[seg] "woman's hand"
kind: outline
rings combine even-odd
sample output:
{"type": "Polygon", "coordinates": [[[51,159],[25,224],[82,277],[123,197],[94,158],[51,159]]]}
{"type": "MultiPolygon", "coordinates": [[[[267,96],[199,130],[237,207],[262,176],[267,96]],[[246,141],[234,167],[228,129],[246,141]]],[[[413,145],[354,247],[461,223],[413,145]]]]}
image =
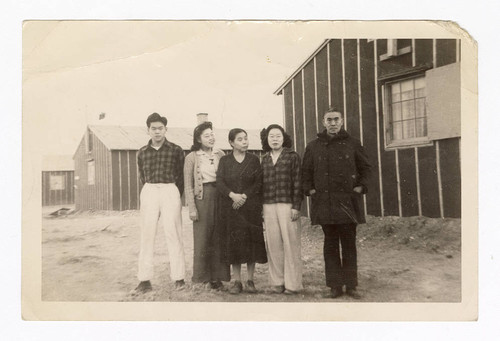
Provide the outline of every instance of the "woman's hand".
{"type": "Polygon", "coordinates": [[[238,209],[245,204],[247,197],[245,194],[240,194],[231,192],[229,195],[230,197],[233,201],[233,206],[232,204],[233,209],[238,209]]]}
{"type": "Polygon", "coordinates": [[[295,209],[291,209],[291,217],[292,221],[296,221],[300,216],[300,211],[299,211],[295,209]]]}
{"type": "Polygon", "coordinates": [[[193,221],[198,221],[198,213],[196,209],[194,211],[190,211],[189,214],[189,218],[193,221]]]}
{"type": "Polygon", "coordinates": [[[358,186],[354,187],[353,191],[359,194],[362,194],[363,190],[363,187],[361,186],[358,186]]]}

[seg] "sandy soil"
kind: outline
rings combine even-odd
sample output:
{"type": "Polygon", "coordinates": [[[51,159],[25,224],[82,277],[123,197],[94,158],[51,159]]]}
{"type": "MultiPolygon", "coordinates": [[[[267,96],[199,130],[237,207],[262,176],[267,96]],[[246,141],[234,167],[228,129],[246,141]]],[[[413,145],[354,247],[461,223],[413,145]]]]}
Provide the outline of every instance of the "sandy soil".
{"type": "MultiPolygon", "coordinates": [[[[223,291],[209,290],[198,284],[194,285],[190,282],[192,267],[192,226],[185,209],[183,213],[187,274],[187,288],[182,291],[175,291],[169,278],[168,255],[161,226],[158,231],[155,249],[155,275],[152,281],[154,291],[136,297],[129,292],[137,285],[136,275],[139,246],[139,219],[137,211],[114,212],[80,212],[53,218],[46,214],[54,209],[45,207],[42,230],[42,299],[46,301],[284,301],[333,302],[324,283],[324,265],[322,253],[323,234],[320,227],[309,225],[307,219],[303,217],[302,251],[304,266],[304,291],[296,296],[271,294],[267,278],[267,265],[257,265],[255,281],[259,293],[253,294],[230,295],[225,287],[223,291]]],[[[419,217],[402,218],[396,217],[368,217],[368,223],[358,226],[358,243],[359,291],[364,302],[459,302],[461,297],[460,219],[434,219],[419,217]]],[[[334,301],[352,301],[349,297],[344,296],[334,301]]]]}

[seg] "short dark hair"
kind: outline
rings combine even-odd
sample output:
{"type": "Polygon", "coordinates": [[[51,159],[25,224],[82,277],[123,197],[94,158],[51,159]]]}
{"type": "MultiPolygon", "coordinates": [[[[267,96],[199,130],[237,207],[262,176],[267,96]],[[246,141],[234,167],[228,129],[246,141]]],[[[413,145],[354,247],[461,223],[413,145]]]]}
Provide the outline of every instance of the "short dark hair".
{"type": "Polygon", "coordinates": [[[195,128],[193,134],[193,144],[191,148],[191,151],[196,151],[200,150],[202,145],[200,141],[198,141],[198,140],[202,134],[206,129],[213,129],[212,124],[212,122],[207,121],[200,124],[196,127],[195,128]]]}
{"type": "Polygon", "coordinates": [[[335,107],[329,107],[323,114],[323,118],[324,120],[324,116],[328,113],[336,112],[341,114],[341,115],[343,119],[343,115],[344,116],[342,111],[335,107]]]}
{"type": "Polygon", "coordinates": [[[230,130],[228,135],[228,139],[230,142],[234,142],[235,139],[237,134],[243,132],[248,136],[247,132],[244,129],[240,128],[234,128],[230,130]]]}
{"type": "Polygon", "coordinates": [[[153,113],[154,114],[149,115],[146,121],[147,127],[150,128],[151,123],[156,122],[160,122],[165,126],[167,126],[167,122],[168,122],[167,118],[159,115],[157,112],[153,113]]]}
{"type": "Polygon", "coordinates": [[[273,129],[278,129],[282,132],[284,140],[283,141],[283,147],[290,148],[292,147],[292,140],[290,136],[290,135],[285,132],[284,128],[277,124],[271,124],[266,128],[262,129],[261,133],[260,133],[262,148],[264,152],[267,152],[271,150],[271,148],[269,145],[268,140],[269,132],[273,129]]]}

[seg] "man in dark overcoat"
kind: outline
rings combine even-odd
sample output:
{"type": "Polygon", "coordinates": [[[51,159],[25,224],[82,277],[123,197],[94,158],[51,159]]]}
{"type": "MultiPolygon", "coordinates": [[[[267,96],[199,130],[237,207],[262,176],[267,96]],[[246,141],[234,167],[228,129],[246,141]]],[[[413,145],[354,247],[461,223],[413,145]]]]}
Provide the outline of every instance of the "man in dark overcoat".
{"type": "Polygon", "coordinates": [[[331,108],[324,114],[322,123],[325,128],[316,139],[308,143],[303,159],[302,170],[302,186],[305,194],[312,197],[311,219],[313,225],[321,225],[324,232],[324,257],[325,263],[326,285],[331,288],[333,298],[343,295],[343,286],[346,285],[346,294],[354,298],[361,298],[356,289],[358,284],[357,271],[356,230],[357,224],[365,222],[364,212],[362,202],[362,195],[367,192],[367,181],[372,169],[368,158],[359,140],[349,135],[343,127],[343,114],[338,110],[331,108]],[[339,243],[341,247],[341,256],[339,243]]]}

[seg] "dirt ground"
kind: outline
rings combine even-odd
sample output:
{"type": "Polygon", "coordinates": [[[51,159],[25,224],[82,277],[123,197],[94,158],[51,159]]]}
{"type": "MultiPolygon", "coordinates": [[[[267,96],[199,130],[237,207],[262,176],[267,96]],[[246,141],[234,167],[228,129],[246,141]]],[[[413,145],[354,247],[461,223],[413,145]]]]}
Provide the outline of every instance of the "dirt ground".
{"type": "MultiPolygon", "coordinates": [[[[184,243],[186,255],[186,290],[174,291],[169,276],[168,255],[161,226],[158,231],[155,248],[155,275],[152,281],[154,291],[136,297],[129,292],[137,285],[136,275],[139,246],[139,215],[137,211],[114,212],[79,212],[53,217],[47,214],[58,208],[44,208],[42,232],[42,299],[46,301],[119,301],[246,301],[250,302],[277,301],[332,302],[324,278],[324,264],[322,252],[323,232],[319,226],[310,226],[308,219],[303,218],[302,249],[304,290],[299,295],[289,296],[270,293],[266,264],[257,264],[255,282],[259,293],[251,294],[230,295],[227,291],[227,283],[222,291],[206,289],[201,285],[191,283],[193,246],[192,227],[186,209],[183,210],[184,234],[184,243]]],[[[359,291],[363,302],[459,302],[461,298],[461,270],[460,219],[434,219],[422,217],[401,218],[397,217],[368,217],[368,223],[358,226],[358,247],[359,291]]],[[[353,300],[345,295],[334,301],[343,302],[353,300]]]]}

